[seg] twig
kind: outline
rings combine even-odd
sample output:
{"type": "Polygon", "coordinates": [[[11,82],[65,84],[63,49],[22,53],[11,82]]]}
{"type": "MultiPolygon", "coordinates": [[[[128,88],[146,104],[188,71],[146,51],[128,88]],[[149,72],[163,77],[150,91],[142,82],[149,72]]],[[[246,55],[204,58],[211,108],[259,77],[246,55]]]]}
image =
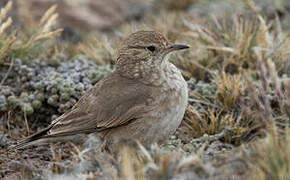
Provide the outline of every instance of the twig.
{"type": "Polygon", "coordinates": [[[189,98],[188,101],[191,102],[198,103],[206,105],[211,106],[215,108],[220,108],[221,110],[221,107],[216,105],[214,105],[214,104],[199,100],[191,98],[189,98]]]}
{"type": "Polygon", "coordinates": [[[203,136],[199,138],[194,139],[193,141],[195,142],[199,141],[203,141],[212,142],[223,138],[228,135],[229,135],[230,131],[229,129],[224,129],[224,130],[217,134],[205,136],[203,136]]]}
{"type": "Polygon", "coordinates": [[[24,113],[25,123],[27,133],[28,137],[30,134],[30,130],[27,118],[26,113],[24,113]]]}
{"type": "Polygon", "coordinates": [[[13,58],[11,62],[8,70],[4,77],[0,83],[0,87],[4,84],[5,80],[9,77],[8,76],[12,69],[14,62],[13,58]]]}
{"type": "Polygon", "coordinates": [[[8,114],[7,121],[8,133],[11,138],[11,134],[10,121],[11,111],[9,111],[8,114]]]}

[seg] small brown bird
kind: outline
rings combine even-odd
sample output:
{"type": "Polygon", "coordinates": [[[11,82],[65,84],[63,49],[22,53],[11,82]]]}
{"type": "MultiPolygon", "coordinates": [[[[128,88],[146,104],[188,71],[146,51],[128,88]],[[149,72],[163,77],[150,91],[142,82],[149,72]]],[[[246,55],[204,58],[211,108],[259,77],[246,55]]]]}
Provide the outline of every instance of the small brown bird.
{"type": "Polygon", "coordinates": [[[190,48],[186,45],[172,44],[160,33],[153,31],[139,31],[132,34],[125,40],[120,49],[115,71],[99,82],[92,88],[75,104],[73,108],[52,122],[51,125],[37,133],[30,136],[21,141],[11,149],[17,149],[28,145],[37,144],[44,142],[54,142],[68,140],[77,140],[79,136],[91,133],[97,133],[105,142],[105,147],[109,150],[116,149],[121,143],[136,140],[147,146],[154,142],[158,142],[165,139],[179,127],[187,105],[188,95],[187,84],[179,71],[173,64],[168,61],[167,55],[172,51],[190,48]]]}

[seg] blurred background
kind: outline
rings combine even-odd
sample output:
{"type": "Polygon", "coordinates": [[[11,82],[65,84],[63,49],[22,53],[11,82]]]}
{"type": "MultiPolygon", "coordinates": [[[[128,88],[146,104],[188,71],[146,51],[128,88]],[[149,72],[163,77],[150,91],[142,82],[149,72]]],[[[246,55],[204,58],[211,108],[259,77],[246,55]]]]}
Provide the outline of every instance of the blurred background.
{"type": "MultiPolygon", "coordinates": [[[[199,18],[201,19],[213,16],[217,18],[224,17],[228,17],[234,14],[252,15],[244,3],[248,0],[239,1],[231,0],[181,0],[177,1],[173,0],[98,0],[28,0],[30,1],[15,0],[13,9],[10,13],[14,16],[14,20],[22,24],[28,24],[38,22],[47,9],[53,5],[57,5],[57,9],[56,11],[59,15],[58,22],[59,26],[87,32],[90,31],[117,31],[121,24],[131,23],[134,29],[134,22],[143,22],[147,28],[158,28],[163,25],[164,26],[169,23],[177,23],[171,15],[178,16],[186,15],[191,18],[199,18]],[[163,16],[164,21],[160,21],[156,24],[152,25],[145,21],[148,16],[156,20],[163,16]],[[170,13],[165,17],[164,13],[170,13]]],[[[290,2],[286,0],[267,0],[259,1],[253,1],[257,7],[257,11],[261,12],[269,18],[280,17],[284,25],[289,27],[289,16],[290,2]]],[[[6,4],[7,0],[1,0],[2,5],[6,4]]],[[[140,26],[135,28],[141,28],[140,26]]]]}

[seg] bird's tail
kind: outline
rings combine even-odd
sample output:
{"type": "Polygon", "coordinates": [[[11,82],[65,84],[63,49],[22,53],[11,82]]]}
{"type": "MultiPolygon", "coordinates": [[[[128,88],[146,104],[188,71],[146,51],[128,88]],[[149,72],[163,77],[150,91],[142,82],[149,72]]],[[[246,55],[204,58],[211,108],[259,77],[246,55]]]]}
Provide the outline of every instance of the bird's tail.
{"type": "Polygon", "coordinates": [[[53,126],[49,126],[45,128],[34,134],[23,139],[19,141],[14,145],[9,146],[7,150],[8,151],[10,151],[23,148],[34,144],[33,142],[37,141],[37,140],[41,139],[46,136],[48,132],[52,127],[53,126]]]}

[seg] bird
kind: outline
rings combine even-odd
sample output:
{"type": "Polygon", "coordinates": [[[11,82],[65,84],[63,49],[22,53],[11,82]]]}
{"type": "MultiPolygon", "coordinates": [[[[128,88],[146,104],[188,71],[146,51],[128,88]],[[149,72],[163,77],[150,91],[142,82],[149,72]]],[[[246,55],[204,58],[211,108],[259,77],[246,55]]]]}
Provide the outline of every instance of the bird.
{"type": "Polygon", "coordinates": [[[160,143],[168,138],[170,134],[174,133],[181,123],[187,106],[188,98],[188,93],[187,84],[180,71],[169,60],[169,54],[174,51],[190,48],[187,45],[170,43],[160,32],[154,31],[146,31],[142,30],[130,34],[123,42],[120,47],[114,71],[101,80],[85,93],[73,107],[58,118],[52,121],[50,125],[36,133],[21,140],[9,149],[20,149],[32,145],[38,145],[42,143],[65,141],[69,140],[73,142],[90,134],[94,133],[103,140],[105,149],[109,151],[114,151],[124,144],[129,144],[137,141],[147,147],[154,143],[160,143]]]}

